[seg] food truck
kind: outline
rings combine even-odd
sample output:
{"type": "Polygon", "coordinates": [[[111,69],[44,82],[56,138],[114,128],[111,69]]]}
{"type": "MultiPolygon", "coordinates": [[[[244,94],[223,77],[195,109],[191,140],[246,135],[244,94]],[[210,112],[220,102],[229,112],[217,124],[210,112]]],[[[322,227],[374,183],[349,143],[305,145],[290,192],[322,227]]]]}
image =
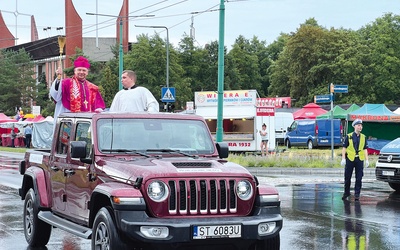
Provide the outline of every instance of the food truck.
{"type": "MultiPolygon", "coordinates": [[[[228,90],[223,92],[223,141],[228,143],[230,151],[243,152],[256,152],[260,150],[261,137],[259,133],[263,124],[266,123],[269,138],[268,145],[268,150],[271,151],[275,150],[275,106],[265,101],[265,98],[257,98],[258,94],[256,90],[228,90]]],[[[195,92],[195,113],[204,117],[215,141],[216,137],[218,109],[218,94],[213,91],[204,91],[200,92],[195,92]]]]}

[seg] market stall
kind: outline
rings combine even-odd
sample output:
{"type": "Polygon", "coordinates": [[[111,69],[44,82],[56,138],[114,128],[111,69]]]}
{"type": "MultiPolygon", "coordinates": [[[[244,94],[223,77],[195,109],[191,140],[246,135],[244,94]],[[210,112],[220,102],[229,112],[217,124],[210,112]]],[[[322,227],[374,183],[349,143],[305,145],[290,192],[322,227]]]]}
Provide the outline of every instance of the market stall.
{"type": "Polygon", "coordinates": [[[17,133],[17,135],[14,141],[15,147],[21,147],[25,146],[24,141],[24,131],[25,127],[29,124],[33,124],[32,143],[33,147],[38,148],[46,148],[51,146],[52,137],[53,133],[53,117],[49,116],[45,118],[39,115],[34,118],[28,118],[22,121],[10,120],[9,121],[0,123],[0,129],[3,129],[5,132],[1,136],[1,142],[3,146],[12,146],[11,128],[17,133]]]}
{"type": "Polygon", "coordinates": [[[361,119],[363,122],[363,128],[362,133],[366,135],[368,139],[380,140],[378,139],[387,140],[391,140],[395,139],[400,136],[400,115],[392,112],[383,104],[370,104],[366,103],[360,108],[348,114],[348,119],[347,133],[353,132],[354,128],[350,124],[356,119],[361,119]]]}

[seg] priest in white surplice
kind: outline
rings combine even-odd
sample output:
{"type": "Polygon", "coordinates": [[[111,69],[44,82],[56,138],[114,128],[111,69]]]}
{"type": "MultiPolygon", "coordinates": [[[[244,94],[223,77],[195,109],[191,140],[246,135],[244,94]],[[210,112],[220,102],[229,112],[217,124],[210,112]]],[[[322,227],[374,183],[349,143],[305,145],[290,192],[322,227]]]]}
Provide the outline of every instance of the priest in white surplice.
{"type": "Polygon", "coordinates": [[[110,109],[111,112],[126,111],[133,112],[142,111],[155,112],[159,112],[159,104],[151,92],[147,88],[135,85],[136,79],[136,73],[131,70],[124,70],[122,73],[122,80],[123,89],[118,92],[115,96],[112,102],[110,109]]]}

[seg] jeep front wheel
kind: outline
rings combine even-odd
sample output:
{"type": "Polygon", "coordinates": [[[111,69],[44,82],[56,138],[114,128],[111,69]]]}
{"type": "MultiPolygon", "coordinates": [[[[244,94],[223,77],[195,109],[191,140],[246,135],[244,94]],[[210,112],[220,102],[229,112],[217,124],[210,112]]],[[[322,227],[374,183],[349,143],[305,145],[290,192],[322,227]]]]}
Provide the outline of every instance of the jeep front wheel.
{"type": "Polygon", "coordinates": [[[39,202],[36,198],[36,195],[32,187],[27,193],[25,197],[24,207],[23,214],[23,218],[24,232],[27,243],[32,247],[44,247],[48,242],[50,238],[52,226],[43,221],[38,218],[39,209],[39,202]]]}
{"type": "Polygon", "coordinates": [[[110,212],[111,208],[107,208],[103,207],[98,212],[95,218],[93,228],[93,233],[91,243],[92,249],[97,250],[101,250],[116,249],[120,250],[127,249],[125,244],[122,243],[120,238],[112,216],[110,212]]]}

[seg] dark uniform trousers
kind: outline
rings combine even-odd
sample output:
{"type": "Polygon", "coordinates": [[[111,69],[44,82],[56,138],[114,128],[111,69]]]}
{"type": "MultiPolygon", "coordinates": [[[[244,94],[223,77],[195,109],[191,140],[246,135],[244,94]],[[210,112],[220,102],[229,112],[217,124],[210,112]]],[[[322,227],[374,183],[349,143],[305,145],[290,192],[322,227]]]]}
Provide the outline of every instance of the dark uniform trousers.
{"type": "Polygon", "coordinates": [[[347,156],[346,158],[345,175],[344,195],[350,195],[350,191],[351,181],[353,170],[355,170],[355,180],[356,178],[354,189],[354,193],[355,197],[359,197],[362,185],[363,169],[363,161],[360,160],[358,156],[356,156],[354,160],[355,161],[350,161],[347,156]]]}

